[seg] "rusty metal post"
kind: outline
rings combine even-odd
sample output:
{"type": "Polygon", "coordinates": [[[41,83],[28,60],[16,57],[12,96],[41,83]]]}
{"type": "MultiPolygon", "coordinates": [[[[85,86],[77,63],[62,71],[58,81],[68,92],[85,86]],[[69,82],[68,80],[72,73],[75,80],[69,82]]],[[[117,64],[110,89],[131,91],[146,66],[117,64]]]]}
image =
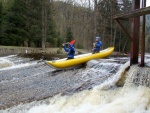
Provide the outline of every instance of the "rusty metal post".
{"type": "MultiPolygon", "coordinates": [[[[139,48],[139,33],[140,21],[140,17],[134,17],[132,23],[132,34],[131,49],[131,54],[130,61],[130,65],[134,64],[138,64],[138,60],[139,48]]],[[[132,3],[133,1],[132,5],[132,9],[133,11],[140,8],[140,0],[133,0],[132,3]]]]}
{"type": "MultiPolygon", "coordinates": [[[[145,14],[143,17],[142,30],[142,34],[141,47],[141,67],[145,66],[144,65],[145,55],[145,20],[146,22],[145,18],[145,14]]],[[[142,8],[146,7],[146,0],[142,0],[142,8]]]]}

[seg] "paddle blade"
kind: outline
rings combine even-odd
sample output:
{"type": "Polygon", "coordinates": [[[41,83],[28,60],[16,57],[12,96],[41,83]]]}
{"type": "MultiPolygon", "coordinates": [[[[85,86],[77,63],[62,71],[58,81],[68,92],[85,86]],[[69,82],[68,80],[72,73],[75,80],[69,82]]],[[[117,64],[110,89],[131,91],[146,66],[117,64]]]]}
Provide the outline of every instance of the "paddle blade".
{"type": "Polygon", "coordinates": [[[73,45],[75,42],[75,40],[73,40],[69,43],[73,45]]]}

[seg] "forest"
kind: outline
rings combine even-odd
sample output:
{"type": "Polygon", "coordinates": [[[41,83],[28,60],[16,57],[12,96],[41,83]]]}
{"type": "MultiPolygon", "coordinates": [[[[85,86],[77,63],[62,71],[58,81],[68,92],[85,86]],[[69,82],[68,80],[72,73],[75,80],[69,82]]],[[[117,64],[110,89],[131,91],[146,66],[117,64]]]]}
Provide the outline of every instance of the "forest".
{"type": "MultiPolygon", "coordinates": [[[[130,0],[120,0],[120,2],[117,0],[87,0],[87,2],[78,3],[73,0],[57,1],[59,0],[0,0],[0,45],[11,46],[35,47],[43,48],[54,47],[61,47],[62,43],[71,41],[72,39],[76,39],[75,47],[80,49],[84,49],[91,50],[92,46],[96,36],[100,36],[103,43],[103,47],[101,48],[106,48],[110,46],[115,46],[116,51],[121,52],[128,52],[130,47],[129,40],[125,34],[121,31],[113,19],[114,15],[131,11],[131,4],[132,4],[130,0]]],[[[147,52],[149,49],[150,39],[150,35],[147,35],[146,34],[147,52]]],[[[127,29],[131,26],[130,22],[122,22],[127,29]]],[[[148,34],[150,33],[150,24],[146,28],[148,34]]]]}

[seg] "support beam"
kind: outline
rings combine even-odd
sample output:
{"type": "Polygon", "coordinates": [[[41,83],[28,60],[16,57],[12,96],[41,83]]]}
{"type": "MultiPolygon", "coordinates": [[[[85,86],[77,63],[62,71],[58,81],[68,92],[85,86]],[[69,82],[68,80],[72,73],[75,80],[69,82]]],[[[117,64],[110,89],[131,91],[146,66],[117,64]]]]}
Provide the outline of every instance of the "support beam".
{"type": "MultiPolygon", "coordinates": [[[[132,34],[131,49],[130,64],[130,65],[134,64],[138,64],[138,60],[139,48],[139,35],[140,21],[140,17],[134,17],[132,23],[132,34]]],[[[133,0],[132,3],[133,1],[132,6],[132,10],[135,11],[135,10],[140,8],[140,0],[133,0]]]]}
{"type": "MultiPolygon", "coordinates": [[[[136,9],[133,11],[126,14],[120,14],[115,16],[114,18],[117,19],[123,19],[123,20],[127,19],[141,16],[145,15],[150,14],[150,5],[149,7],[145,7],[140,9],[136,9]]],[[[135,0],[133,0],[133,1],[134,1],[135,0]]],[[[138,1],[139,0],[137,0],[137,1],[138,1]]]]}
{"type": "MultiPolygon", "coordinates": [[[[142,33],[141,46],[141,67],[145,66],[144,65],[145,55],[145,25],[146,21],[145,23],[146,19],[144,14],[143,18],[142,29],[142,33]]],[[[146,7],[146,0],[142,0],[142,6],[143,8],[146,7]]]]}
{"type": "Polygon", "coordinates": [[[130,34],[129,36],[129,34],[124,28],[120,22],[119,23],[118,19],[115,19],[115,21],[122,31],[126,34],[128,38],[132,41],[132,38],[130,34]]]}
{"type": "Polygon", "coordinates": [[[141,43],[141,66],[144,66],[145,49],[145,24],[146,19],[145,15],[150,14],[150,7],[146,7],[146,0],[132,0],[132,11],[126,14],[120,14],[115,16],[114,18],[116,22],[126,35],[130,38],[131,43],[130,54],[131,52],[130,57],[130,65],[134,64],[138,64],[138,60],[139,48],[139,38],[140,34],[139,36],[140,30],[140,16],[143,16],[142,29],[142,33],[141,40],[140,45],[141,43]],[[132,21],[132,30],[131,37],[128,33],[124,28],[119,21],[120,20],[129,20],[131,17],[132,21]],[[142,1],[142,9],[140,9],[140,1],[142,1]]]}

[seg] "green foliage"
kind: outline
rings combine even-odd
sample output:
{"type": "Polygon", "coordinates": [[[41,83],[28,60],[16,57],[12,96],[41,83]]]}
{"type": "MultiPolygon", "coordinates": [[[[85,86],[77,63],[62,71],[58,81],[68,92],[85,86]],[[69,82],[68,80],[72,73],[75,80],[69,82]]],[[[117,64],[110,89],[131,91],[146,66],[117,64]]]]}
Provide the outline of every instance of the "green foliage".
{"type": "Polygon", "coordinates": [[[2,2],[0,2],[0,26],[2,22],[2,2]]]}
{"type": "Polygon", "coordinates": [[[26,39],[28,42],[30,47],[31,46],[40,47],[41,45],[41,39],[42,35],[40,34],[42,34],[41,29],[41,4],[40,0],[35,0],[37,1],[31,0],[29,1],[27,1],[27,15],[26,28],[28,32],[28,34],[26,39]]]}
{"type": "MultiPolygon", "coordinates": [[[[122,5],[118,5],[118,1],[116,0],[114,0],[112,3],[112,0],[103,0],[98,3],[98,15],[99,17],[97,18],[98,24],[97,29],[98,27],[98,35],[99,33],[102,38],[103,44],[104,49],[105,48],[111,46],[115,46],[115,50],[117,51],[124,52],[128,49],[129,45],[129,41],[127,36],[125,34],[121,33],[119,28],[117,26],[113,18],[112,18],[113,16],[118,14],[121,13],[129,12],[131,9],[131,1],[129,0],[122,0],[122,5]]],[[[124,21],[119,22],[124,26],[126,30],[130,31],[130,28],[129,30],[131,24],[129,23],[130,22],[124,21]]]]}
{"type": "Polygon", "coordinates": [[[24,1],[16,0],[14,0],[10,8],[5,11],[2,19],[2,27],[1,44],[4,45],[15,45],[19,46],[23,44],[23,42],[26,37],[27,32],[25,28],[26,24],[26,5],[24,1]]]}
{"type": "Polygon", "coordinates": [[[79,49],[84,49],[83,45],[82,44],[78,44],[77,47],[79,49]]]}
{"type": "Polygon", "coordinates": [[[56,47],[58,44],[57,45],[58,41],[58,37],[59,37],[57,33],[56,32],[55,25],[56,27],[55,22],[53,18],[53,8],[51,2],[47,7],[48,11],[47,9],[47,16],[48,14],[47,18],[48,24],[47,29],[48,33],[47,31],[47,35],[46,39],[47,37],[47,42],[48,42],[54,47],[56,47]]]}
{"type": "Polygon", "coordinates": [[[2,2],[0,2],[0,37],[1,39],[2,29],[2,15],[3,17],[2,10],[2,2]]]}
{"type": "MultiPolygon", "coordinates": [[[[66,2],[61,1],[53,2],[53,4],[48,0],[0,0],[0,45],[24,46],[26,42],[27,47],[28,46],[40,47],[44,44],[40,42],[46,43],[49,47],[61,47],[63,42],[69,42],[75,38],[77,43],[77,48],[82,49],[85,47],[91,49],[89,45],[93,43],[94,31],[94,11],[86,7],[80,6],[80,3],[77,7],[69,1],[64,1],[66,2]],[[65,37],[64,39],[61,37],[65,37]]],[[[112,17],[119,13],[129,12],[131,7],[131,0],[122,0],[123,6],[117,5],[117,0],[103,0],[98,1],[98,11],[96,15],[97,21],[97,26],[96,34],[100,36],[102,40],[103,44],[103,49],[114,44],[117,51],[124,51],[128,49],[129,45],[127,38],[123,33],[120,33],[120,29],[118,29],[112,17]]],[[[149,25],[147,27],[147,32],[150,33],[149,25]]],[[[127,24],[127,28],[129,28],[127,24]]]]}
{"type": "Polygon", "coordinates": [[[67,27],[66,38],[66,42],[71,42],[69,41],[73,40],[73,34],[70,27],[68,29],[67,27]]]}
{"type": "MultiPolygon", "coordinates": [[[[42,7],[41,0],[29,0],[31,1],[23,0],[12,0],[4,1],[6,0],[1,0],[0,5],[0,33],[0,45],[6,45],[23,46],[25,41],[28,47],[29,46],[41,47],[42,35],[42,11],[42,7]]],[[[48,1],[44,0],[43,2],[45,2],[46,6],[45,6],[46,11],[45,16],[45,27],[44,25],[45,33],[45,40],[51,42],[49,43],[53,46],[57,46],[57,39],[55,27],[55,23],[53,19],[53,12],[51,3],[48,1]]]]}
{"type": "Polygon", "coordinates": [[[61,47],[63,42],[62,38],[58,38],[57,41],[57,47],[61,47]]]}
{"type": "Polygon", "coordinates": [[[60,32],[58,32],[57,35],[57,47],[62,47],[63,40],[62,39],[60,35],[60,32]]]}

